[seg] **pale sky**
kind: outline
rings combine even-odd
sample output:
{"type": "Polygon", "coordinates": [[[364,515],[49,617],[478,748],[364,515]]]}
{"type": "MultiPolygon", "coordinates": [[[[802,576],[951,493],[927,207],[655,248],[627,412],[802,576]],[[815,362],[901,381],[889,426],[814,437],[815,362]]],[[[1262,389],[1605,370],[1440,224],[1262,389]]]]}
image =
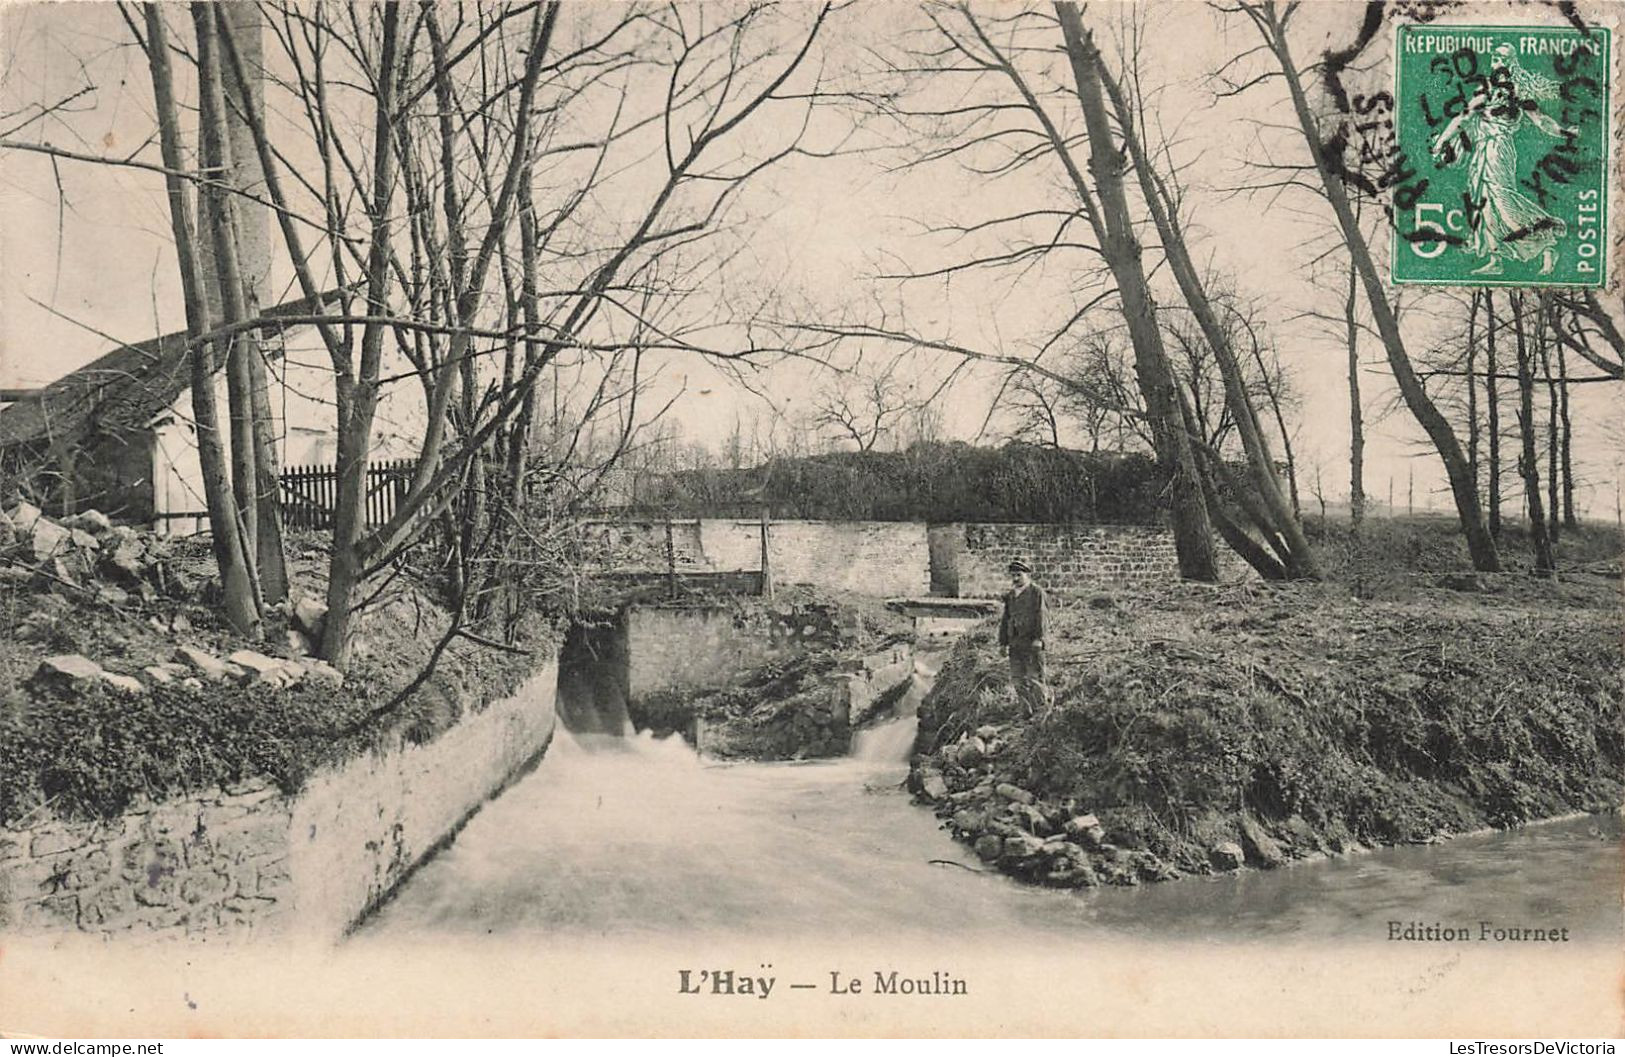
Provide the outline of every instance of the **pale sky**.
{"type": "MultiPolygon", "coordinates": [[[[1026,178],[991,186],[948,163],[896,174],[884,170],[901,156],[881,152],[833,159],[794,158],[770,173],[741,200],[735,220],[748,227],[747,249],[733,275],[740,288],[793,295],[824,317],[861,318],[875,297],[906,305],[915,332],[991,351],[1019,349],[1024,338],[1065,317],[1086,260],[1060,254],[1017,282],[979,275],[911,288],[904,294],[872,277],[906,261],[919,268],[948,260],[940,244],[919,234],[921,224],[981,219],[1025,202],[1070,209],[1052,161],[1040,162],[1026,178]]],[[[1296,438],[1307,504],[1313,461],[1323,461],[1328,497],[1347,494],[1347,401],[1342,342],[1304,313],[1337,310],[1337,302],[1308,282],[1309,262],[1328,248],[1329,209],[1303,192],[1275,200],[1220,195],[1218,189],[1244,180],[1243,163],[1267,146],[1286,161],[1305,161],[1303,143],[1267,132],[1261,145],[1247,118],[1282,119],[1278,83],[1214,106],[1206,77],[1230,55],[1255,43],[1245,26],[1224,27],[1202,4],[1158,5],[1143,58],[1148,77],[1169,84],[1158,108],[1165,126],[1181,128],[1183,158],[1201,157],[1188,179],[1198,204],[1197,256],[1235,273],[1245,293],[1259,300],[1302,398],[1296,438]]],[[[105,352],[111,344],[88,328],[131,342],[183,326],[162,179],[158,174],[0,151],[0,386],[43,384],[105,352]]],[[[150,79],[111,4],[9,5],[0,16],[6,71],[0,93],[0,114],[63,97],[89,78],[98,86],[59,119],[31,126],[17,138],[95,154],[128,154],[153,136],[150,79]]],[[[1382,499],[1391,477],[1400,503],[1414,468],[1418,506],[1448,507],[1441,469],[1407,412],[1378,415],[1392,401],[1392,388],[1375,339],[1367,339],[1363,383],[1368,411],[1367,492],[1382,499]]],[[[735,419],[762,413],[762,402],[693,356],[664,363],[661,393],[687,388],[672,412],[693,439],[717,444],[735,419]]],[[[1576,499],[1598,517],[1613,517],[1617,441],[1606,429],[1621,411],[1618,384],[1577,386],[1576,441],[1585,487],[1576,499]]],[[[885,53],[923,24],[913,5],[862,5],[839,13],[823,42],[825,70],[844,84],[873,64],[865,48],[885,53]]],[[[944,414],[949,434],[969,439],[985,419],[995,377],[974,371],[952,392],[944,414]]],[[[1362,4],[1319,4],[1297,38],[1299,61],[1354,33],[1362,4]]],[[[818,383],[807,366],[789,363],[752,379],[781,409],[803,407],[818,383]]],[[[1422,351],[1437,309],[1426,297],[1407,297],[1413,355],[1422,351]]],[[[923,386],[952,364],[923,360],[917,365],[923,386]]],[[[854,142],[871,143],[884,129],[865,126],[854,142]]],[[[1082,124],[1074,106],[1062,115],[1069,127],[1082,124]]],[[[1173,304],[1173,290],[1159,280],[1161,301],[1173,304]]],[[[155,140],[138,156],[157,161],[155,140]]]]}

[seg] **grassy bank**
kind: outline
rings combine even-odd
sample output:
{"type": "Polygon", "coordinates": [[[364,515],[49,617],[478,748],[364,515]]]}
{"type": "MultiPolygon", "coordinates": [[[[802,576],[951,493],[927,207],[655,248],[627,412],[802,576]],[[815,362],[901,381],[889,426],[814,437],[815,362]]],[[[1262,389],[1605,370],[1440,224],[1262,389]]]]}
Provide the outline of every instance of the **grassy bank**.
{"type": "Polygon", "coordinates": [[[1285,861],[1368,845],[1415,842],[1620,802],[1625,758],[1620,711],[1621,631],[1616,578],[1578,573],[1555,585],[1514,574],[1475,578],[1458,591],[1400,569],[1385,580],[1389,599],[1356,599],[1345,584],[1270,587],[1173,585],[1147,594],[1103,594],[1058,607],[1049,641],[1054,708],[1036,720],[1020,718],[990,632],[975,633],[959,643],[924,704],[911,783],[982,857],[1017,876],[1059,885],[1126,883],[1285,861]]]}

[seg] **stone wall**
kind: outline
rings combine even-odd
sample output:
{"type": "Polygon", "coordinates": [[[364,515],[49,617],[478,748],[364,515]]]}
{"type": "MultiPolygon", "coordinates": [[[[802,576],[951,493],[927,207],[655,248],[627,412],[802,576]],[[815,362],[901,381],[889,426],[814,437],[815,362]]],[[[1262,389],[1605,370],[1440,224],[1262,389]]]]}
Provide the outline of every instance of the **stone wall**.
{"type": "MultiPolygon", "coordinates": [[[[996,597],[1008,588],[1007,563],[1018,555],[1033,563],[1038,581],[1065,594],[1177,580],[1178,568],[1171,530],[1161,525],[948,524],[927,526],[916,522],[773,521],[769,527],[769,558],[775,584],[805,584],[874,597],[996,597]]],[[[761,569],[761,525],[751,519],[709,519],[671,522],[678,577],[728,577],[761,569]]],[[[623,575],[663,573],[667,570],[665,521],[598,523],[592,529],[604,567],[623,575]]],[[[1216,542],[1221,578],[1236,579],[1254,575],[1243,561],[1216,542]]],[[[715,593],[727,593],[736,583],[719,579],[711,587],[715,593]]]]}
{"type": "MultiPolygon", "coordinates": [[[[902,522],[843,522],[786,520],[769,523],[769,564],[776,584],[800,584],[876,597],[889,597],[929,593],[931,561],[925,524],[902,522]]],[[[707,519],[670,522],[672,553],[678,572],[738,573],[760,571],[762,563],[761,523],[751,519],[707,519]]],[[[596,522],[587,528],[595,563],[624,572],[667,571],[667,522],[661,521],[596,522]]]]}
{"type": "Polygon", "coordinates": [[[335,940],[388,893],[471,814],[545,750],[553,732],[556,662],[549,661],[511,697],[485,706],[423,745],[394,741],[310,778],[299,793],[287,797],[263,779],[156,804],[139,804],[111,821],[77,822],[47,819],[19,828],[0,829],[0,931],[21,934],[72,929],[109,936],[286,935],[335,940]]]}
{"type": "Polygon", "coordinates": [[[1034,579],[1050,590],[1065,594],[1108,588],[1170,582],[1178,578],[1178,564],[1171,531],[1159,526],[1070,526],[1026,524],[964,524],[960,547],[952,554],[959,597],[996,597],[1009,589],[1008,562],[1019,556],[1034,565],[1034,579]]]}

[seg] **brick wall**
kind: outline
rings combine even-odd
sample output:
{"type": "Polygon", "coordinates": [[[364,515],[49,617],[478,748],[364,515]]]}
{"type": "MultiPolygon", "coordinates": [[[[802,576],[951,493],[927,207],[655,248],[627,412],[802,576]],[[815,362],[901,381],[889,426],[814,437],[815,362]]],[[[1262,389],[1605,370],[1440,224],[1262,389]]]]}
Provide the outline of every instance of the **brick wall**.
{"type": "Polygon", "coordinates": [[[511,697],[471,714],[430,742],[416,746],[399,741],[312,776],[300,792],[289,798],[263,779],[132,809],[111,821],[81,822],[46,819],[25,827],[0,829],[0,932],[16,934],[77,930],[106,936],[297,935],[331,941],[383,899],[422,859],[547,746],[553,732],[556,664],[550,660],[511,697]]]}
{"type": "Polygon", "coordinates": [[[1033,565],[1035,580],[1050,590],[1064,594],[1116,587],[1170,582],[1178,578],[1178,563],[1171,533],[1166,528],[1149,526],[1068,526],[1021,524],[964,524],[961,546],[954,556],[959,597],[995,597],[1009,589],[1008,562],[1019,556],[1033,565]]]}

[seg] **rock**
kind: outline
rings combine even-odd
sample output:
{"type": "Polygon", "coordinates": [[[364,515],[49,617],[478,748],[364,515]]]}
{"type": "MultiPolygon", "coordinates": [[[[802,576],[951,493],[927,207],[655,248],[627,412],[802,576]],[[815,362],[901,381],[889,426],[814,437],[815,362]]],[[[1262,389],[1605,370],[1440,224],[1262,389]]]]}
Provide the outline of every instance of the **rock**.
{"type": "Polygon", "coordinates": [[[137,679],[131,676],[102,671],[101,678],[105,683],[126,694],[138,695],[146,692],[146,687],[137,679]]]}
{"type": "Polygon", "coordinates": [[[8,519],[16,532],[20,535],[31,535],[34,525],[43,516],[41,509],[26,501],[21,501],[7,513],[8,519]]]}
{"type": "Polygon", "coordinates": [[[1067,820],[1063,827],[1064,832],[1087,847],[1098,849],[1104,845],[1106,834],[1097,817],[1093,814],[1083,814],[1067,820]]]}
{"type": "Polygon", "coordinates": [[[120,540],[115,546],[108,561],[113,568],[131,579],[138,580],[142,578],[145,568],[142,559],[142,551],[139,540],[120,540]]]}
{"type": "Polygon", "coordinates": [[[1209,850],[1209,860],[1215,869],[1222,871],[1231,871],[1240,869],[1244,865],[1245,857],[1243,849],[1236,842],[1221,842],[1209,850]]]}
{"type": "Polygon", "coordinates": [[[212,681],[223,681],[244,674],[244,669],[228,663],[198,648],[190,646],[182,646],[176,651],[175,659],[189,664],[212,681]]]}
{"type": "Polygon", "coordinates": [[[1097,816],[1093,814],[1084,814],[1073,817],[1064,823],[1063,830],[1070,836],[1079,836],[1092,829],[1099,828],[1101,824],[1097,816]]]}
{"type": "Polygon", "coordinates": [[[1240,821],[1242,843],[1247,859],[1266,868],[1273,868],[1282,865],[1286,860],[1286,856],[1279,843],[1267,833],[1257,821],[1250,816],[1243,815],[1240,821]]]}
{"type": "Polygon", "coordinates": [[[79,654],[69,654],[48,657],[42,661],[34,677],[77,683],[102,678],[104,673],[99,664],[79,654]]]}
{"type": "Polygon", "coordinates": [[[68,529],[71,543],[74,547],[83,550],[99,550],[100,544],[95,535],[83,529],[77,528],[68,529]]]}
{"type": "Polygon", "coordinates": [[[290,653],[297,657],[309,656],[313,651],[313,645],[305,633],[295,628],[288,628],[285,635],[285,639],[290,653]]]}
{"type": "Polygon", "coordinates": [[[176,632],[186,632],[192,630],[193,626],[189,618],[182,614],[176,614],[170,622],[170,628],[176,632]]]}
{"type": "Polygon", "coordinates": [[[71,533],[44,516],[39,516],[33,521],[30,532],[35,560],[44,561],[67,550],[70,545],[71,533]]]}
{"type": "Polygon", "coordinates": [[[73,586],[78,586],[78,580],[73,571],[61,557],[51,558],[51,570],[54,577],[57,582],[73,586]]]}
{"type": "Polygon", "coordinates": [[[163,685],[172,683],[176,677],[163,667],[155,666],[149,666],[142,669],[143,674],[154,684],[163,685]]]}
{"type": "Polygon", "coordinates": [[[305,680],[311,684],[332,689],[342,687],[344,680],[344,674],[323,660],[311,660],[304,663],[305,675],[305,680]]]}
{"type": "Polygon", "coordinates": [[[921,780],[921,794],[933,802],[946,799],[949,794],[947,783],[941,774],[934,772],[927,772],[921,780]]]}
{"type": "Polygon", "coordinates": [[[1042,854],[1047,858],[1054,860],[1070,860],[1082,855],[1081,850],[1076,845],[1062,839],[1052,837],[1045,840],[1041,849],[1042,854]]]}
{"type": "Polygon", "coordinates": [[[180,685],[186,689],[195,692],[201,692],[203,689],[203,683],[195,677],[186,677],[180,680],[180,685]]]}
{"type": "Polygon", "coordinates": [[[293,606],[292,616],[295,626],[313,640],[319,640],[327,611],[327,606],[314,598],[302,597],[293,606]]]}
{"type": "Polygon", "coordinates": [[[1118,608],[1118,604],[1116,600],[1110,596],[1106,595],[1094,595],[1089,598],[1087,604],[1091,609],[1102,610],[1112,610],[1118,608]]]}
{"type": "Polygon", "coordinates": [[[1006,806],[1006,811],[1023,829],[1039,835],[1048,835],[1055,832],[1044,812],[1034,806],[1018,802],[1012,802],[1006,806]]]}
{"type": "Polygon", "coordinates": [[[276,669],[281,666],[283,662],[253,650],[241,649],[230,654],[226,659],[231,663],[260,674],[276,669]]]}
{"type": "Polygon", "coordinates": [[[99,585],[96,590],[96,597],[98,601],[108,605],[121,606],[129,602],[129,593],[114,585],[99,585]]]}
{"type": "Polygon", "coordinates": [[[108,532],[112,528],[110,520],[98,510],[90,509],[65,520],[64,524],[72,529],[81,530],[95,536],[100,536],[108,532]]]}
{"type": "Polygon", "coordinates": [[[999,858],[1004,846],[1003,839],[996,835],[991,833],[983,835],[977,839],[973,847],[978,857],[985,861],[991,861],[999,858]]]}
{"type": "Polygon", "coordinates": [[[987,813],[969,808],[962,808],[953,814],[952,825],[963,834],[979,834],[986,828],[987,820],[987,813]]]}
{"type": "Polygon", "coordinates": [[[1001,728],[995,725],[984,725],[976,729],[975,735],[986,741],[996,738],[1001,732],[1001,728]]]}
{"type": "Polygon", "coordinates": [[[1035,795],[1010,783],[1001,782],[995,785],[995,792],[1006,799],[1029,805],[1036,801],[1035,795]]]}
{"type": "Polygon", "coordinates": [[[1044,840],[1029,834],[1020,834],[1004,838],[1000,859],[1017,861],[1037,857],[1043,853],[1044,840]]]}

